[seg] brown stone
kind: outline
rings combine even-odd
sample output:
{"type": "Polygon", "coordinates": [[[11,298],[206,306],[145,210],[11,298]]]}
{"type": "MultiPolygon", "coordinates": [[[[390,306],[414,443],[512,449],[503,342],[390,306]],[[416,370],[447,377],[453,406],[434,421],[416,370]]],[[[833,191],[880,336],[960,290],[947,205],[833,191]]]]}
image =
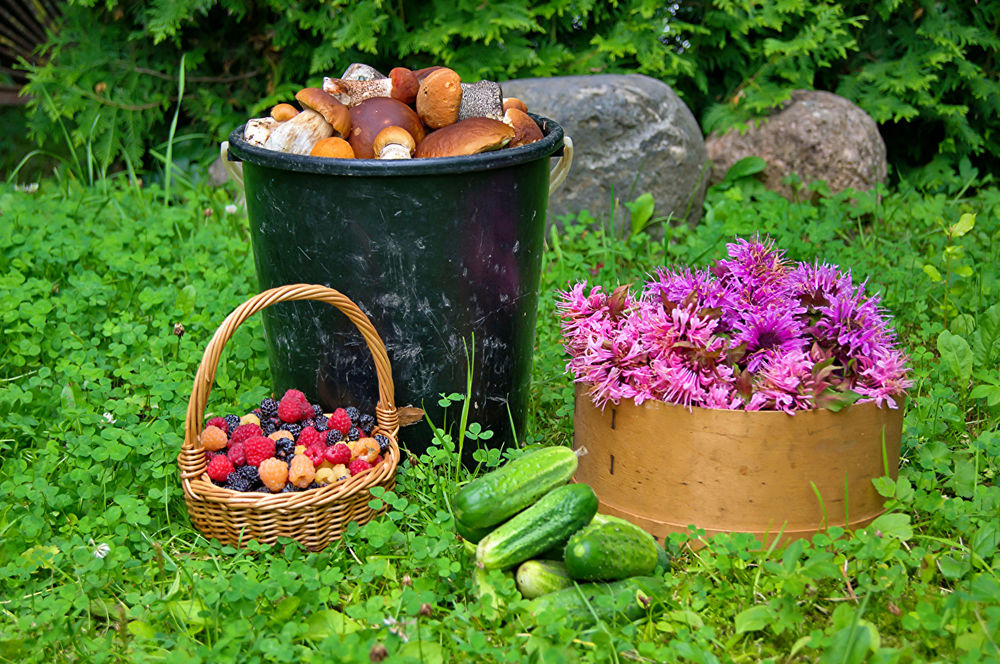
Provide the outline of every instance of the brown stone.
{"type": "Polygon", "coordinates": [[[859,191],[873,189],[877,183],[885,182],[887,171],[886,148],[877,126],[870,116],[852,102],[829,92],[798,90],[793,93],[790,101],[773,115],[745,125],[744,134],[735,128],[720,136],[712,132],[706,141],[708,155],[713,164],[711,179],[712,184],[722,181],[730,167],[744,157],[755,155],[764,159],[768,164],[762,175],[766,187],[790,199],[797,197],[794,189],[782,179],[791,174],[797,175],[804,185],[817,180],[825,180],[833,194],[850,188],[859,191]]]}

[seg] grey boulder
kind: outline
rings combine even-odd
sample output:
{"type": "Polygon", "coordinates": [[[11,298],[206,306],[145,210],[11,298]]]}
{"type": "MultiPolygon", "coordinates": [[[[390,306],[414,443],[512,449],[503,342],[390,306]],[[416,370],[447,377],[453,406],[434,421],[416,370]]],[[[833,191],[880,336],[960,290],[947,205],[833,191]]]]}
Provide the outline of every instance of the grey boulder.
{"type": "Polygon", "coordinates": [[[887,173],[886,147],[876,124],[868,114],[847,99],[825,91],[798,90],[793,92],[790,100],[775,114],[719,135],[713,132],[705,142],[713,164],[711,180],[713,184],[721,181],[731,166],[744,157],[759,156],[768,163],[762,175],[766,187],[790,199],[804,196],[783,180],[791,174],[797,175],[803,185],[818,180],[826,181],[832,193],[837,193],[849,188],[857,191],[868,190],[885,181],[887,173]]]}
{"type": "Polygon", "coordinates": [[[671,215],[673,220],[693,222],[700,218],[708,177],[706,148],[701,130],[692,113],[669,86],[653,78],[637,74],[621,75],[603,75],[518,79],[500,83],[504,97],[516,97],[525,102],[529,111],[551,119],[560,124],[574,143],[575,155],[566,183],[549,200],[549,220],[586,209],[597,219],[607,218],[614,197],[618,224],[629,217],[623,203],[649,192],[656,203],[655,217],[671,215]]]}

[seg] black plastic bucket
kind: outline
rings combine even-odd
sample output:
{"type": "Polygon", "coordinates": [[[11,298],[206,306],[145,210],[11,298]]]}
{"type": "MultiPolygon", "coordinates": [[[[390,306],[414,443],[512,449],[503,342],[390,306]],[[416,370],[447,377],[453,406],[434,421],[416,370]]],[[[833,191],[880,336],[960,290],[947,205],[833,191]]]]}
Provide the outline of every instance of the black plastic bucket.
{"type": "MultiPolygon", "coordinates": [[[[439,394],[466,393],[467,357],[474,358],[469,422],[478,422],[495,433],[487,444],[494,447],[512,442],[511,424],[521,433],[528,400],[540,270],[550,181],[549,157],[563,154],[563,129],[550,119],[534,116],[545,137],[534,144],[471,156],[405,160],[335,160],[267,151],[244,142],[241,126],[229,136],[228,159],[241,162],[256,270],[261,290],[291,283],[320,283],[344,292],[369,316],[385,343],[393,371],[396,405],[422,407],[437,426],[444,423],[439,394]]],[[[363,340],[347,319],[322,303],[282,303],[262,311],[275,393],[295,386],[328,408],[350,404],[371,411],[377,397],[376,374],[363,340]]],[[[431,438],[430,429],[424,423],[401,430],[402,443],[412,452],[424,451],[431,438]]],[[[456,421],[461,403],[449,408],[449,421],[456,421]]],[[[468,462],[476,443],[469,441],[464,459],[468,462]]]]}

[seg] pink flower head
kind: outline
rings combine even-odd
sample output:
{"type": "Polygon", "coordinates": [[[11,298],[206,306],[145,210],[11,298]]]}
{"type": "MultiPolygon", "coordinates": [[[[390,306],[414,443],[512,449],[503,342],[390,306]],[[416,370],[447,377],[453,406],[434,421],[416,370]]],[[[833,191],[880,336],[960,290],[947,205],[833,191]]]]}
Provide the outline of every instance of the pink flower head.
{"type": "Polygon", "coordinates": [[[871,356],[875,350],[894,343],[894,335],[880,309],[878,295],[865,297],[866,282],[855,288],[848,288],[832,297],[827,305],[818,308],[819,317],[811,329],[820,344],[834,348],[837,355],[844,359],[862,356],[871,356]]]}
{"type": "Polygon", "coordinates": [[[781,355],[803,349],[806,345],[801,323],[794,317],[799,310],[791,307],[781,308],[772,308],[748,312],[744,319],[735,323],[736,334],[733,338],[732,344],[734,348],[745,343],[745,357],[741,363],[745,363],[747,369],[752,372],[757,371],[766,360],[775,355],[781,355]]]}
{"type": "Polygon", "coordinates": [[[811,376],[814,364],[807,354],[799,349],[787,353],[773,355],[757,375],[754,392],[747,406],[747,410],[782,410],[788,413],[811,408],[815,395],[807,387],[808,383],[807,378],[811,376]]]}
{"type": "Polygon", "coordinates": [[[861,401],[873,401],[879,406],[887,405],[891,408],[899,408],[895,398],[904,394],[914,384],[905,376],[910,370],[907,364],[909,358],[894,348],[877,348],[872,357],[864,357],[859,360],[861,367],[859,374],[860,379],[853,389],[864,397],[861,401]]]}
{"type": "Polygon", "coordinates": [[[809,311],[814,311],[819,307],[828,305],[833,299],[841,297],[849,293],[852,287],[850,274],[845,274],[839,271],[836,266],[821,264],[817,261],[813,264],[801,263],[789,274],[789,281],[791,285],[794,297],[809,311]]]}
{"type": "Polygon", "coordinates": [[[726,245],[730,258],[718,260],[711,273],[718,276],[722,286],[732,291],[738,299],[741,306],[754,307],[765,307],[788,297],[791,293],[787,278],[790,268],[784,257],[784,252],[775,248],[772,240],[761,241],[758,237],[750,241],[742,239],[726,245]]]}

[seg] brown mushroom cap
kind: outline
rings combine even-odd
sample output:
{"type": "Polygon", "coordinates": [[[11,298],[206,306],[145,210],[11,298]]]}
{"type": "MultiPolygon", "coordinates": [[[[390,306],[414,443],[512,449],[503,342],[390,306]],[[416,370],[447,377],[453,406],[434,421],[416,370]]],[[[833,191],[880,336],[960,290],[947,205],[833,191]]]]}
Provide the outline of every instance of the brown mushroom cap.
{"type": "Polygon", "coordinates": [[[509,98],[504,98],[503,103],[503,110],[506,111],[511,107],[516,108],[522,112],[527,113],[528,109],[525,103],[520,99],[516,97],[511,97],[509,98]]]}
{"type": "Polygon", "coordinates": [[[462,98],[461,77],[451,69],[441,68],[428,75],[420,84],[416,99],[416,110],[421,121],[431,129],[437,129],[457,122],[462,98]]]}
{"type": "Polygon", "coordinates": [[[417,146],[415,157],[440,157],[470,155],[501,148],[509,143],[514,137],[514,130],[504,122],[484,117],[472,117],[447,126],[431,133],[417,146]]]}
{"type": "Polygon", "coordinates": [[[383,150],[387,145],[394,144],[400,145],[408,149],[411,157],[415,150],[416,144],[411,134],[406,130],[398,126],[390,126],[381,130],[375,138],[373,144],[373,150],[376,156],[380,155],[383,150]]]}
{"type": "Polygon", "coordinates": [[[351,117],[350,112],[346,106],[334,97],[319,88],[305,88],[296,93],[296,99],[303,105],[321,114],[325,119],[341,137],[349,136],[351,129],[351,117]]]}
{"type": "Polygon", "coordinates": [[[408,131],[417,145],[424,139],[425,130],[416,113],[408,105],[389,97],[375,97],[367,100],[349,109],[353,126],[349,140],[357,158],[370,159],[375,157],[373,146],[376,137],[385,127],[398,126],[408,131]]]}
{"type": "Polygon", "coordinates": [[[429,75],[435,71],[445,68],[442,66],[432,66],[424,68],[418,70],[414,70],[413,72],[419,83],[420,82],[429,75]]]}
{"type": "Polygon", "coordinates": [[[336,137],[328,137],[316,142],[309,155],[330,158],[354,159],[354,152],[349,143],[342,138],[336,137]]]}
{"type": "Polygon", "coordinates": [[[283,122],[289,120],[300,112],[293,106],[287,103],[280,103],[272,108],[270,115],[272,118],[279,122],[283,122]]]}
{"type": "Polygon", "coordinates": [[[390,96],[406,104],[413,104],[416,98],[420,83],[411,70],[403,67],[395,67],[389,73],[389,77],[392,82],[391,92],[390,96]]]}
{"type": "Polygon", "coordinates": [[[515,135],[507,147],[516,147],[538,141],[544,137],[542,132],[535,122],[524,112],[514,107],[510,107],[506,111],[503,118],[503,122],[513,128],[515,135]]]}

